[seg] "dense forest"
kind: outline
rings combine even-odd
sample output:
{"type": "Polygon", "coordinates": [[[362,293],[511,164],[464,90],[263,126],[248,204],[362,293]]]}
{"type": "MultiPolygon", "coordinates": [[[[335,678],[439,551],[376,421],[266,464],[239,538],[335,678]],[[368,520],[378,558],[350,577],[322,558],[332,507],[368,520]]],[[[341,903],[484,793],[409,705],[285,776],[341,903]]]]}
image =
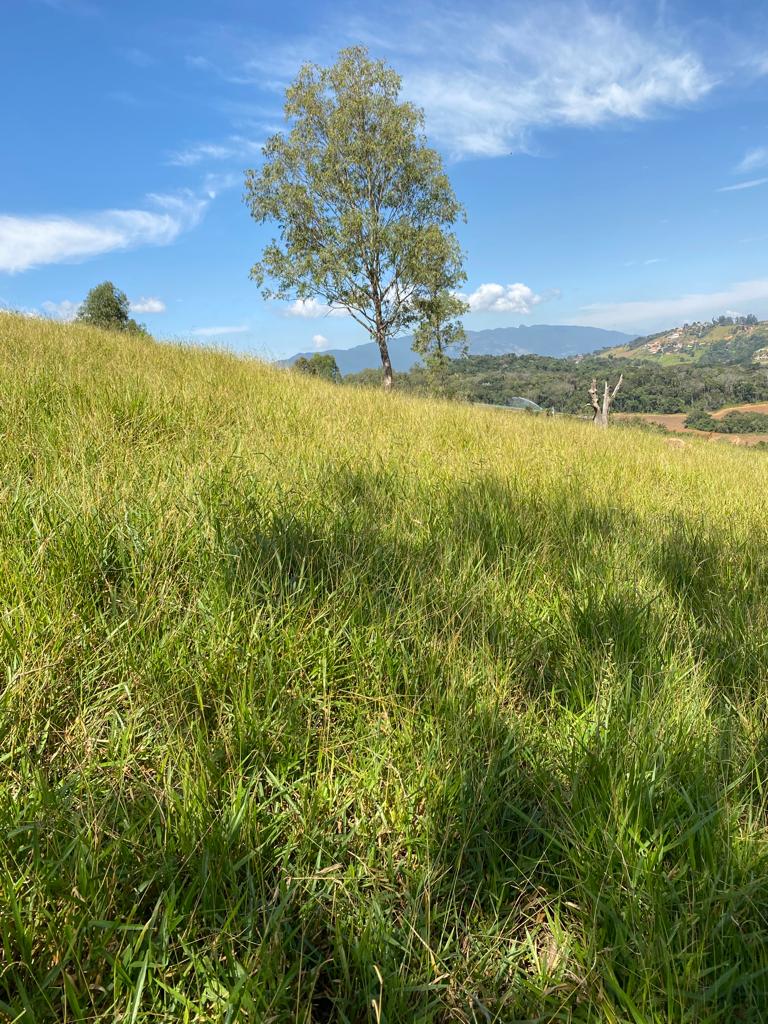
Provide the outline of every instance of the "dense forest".
{"type": "MultiPolygon", "coordinates": [[[[768,368],[742,365],[665,365],[644,360],[599,356],[570,359],[511,354],[499,356],[473,356],[451,361],[438,377],[422,367],[398,376],[398,387],[425,393],[437,391],[450,398],[504,405],[517,396],[529,399],[544,407],[570,413],[589,412],[588,388],[592,379],[615,379],[623,372],[624,383],[616,404],[617,411],[671,413],[715,410],[729,404],[768,401],[768,368]]],[[[347,384],[374,384],[381,381],[380,371],[365,371],[345,378],[347,384]]]]}

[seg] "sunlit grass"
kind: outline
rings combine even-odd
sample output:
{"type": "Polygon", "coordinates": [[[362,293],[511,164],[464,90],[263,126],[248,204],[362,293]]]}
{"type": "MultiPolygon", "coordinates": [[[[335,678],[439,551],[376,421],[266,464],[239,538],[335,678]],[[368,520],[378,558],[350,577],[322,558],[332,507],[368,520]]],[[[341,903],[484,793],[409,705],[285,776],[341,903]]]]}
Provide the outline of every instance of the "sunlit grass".
{"type": "Polygon", "coordinates": [[[768,455],[692,442],[681,449],[654,435],[327,385],[235,357],[3,315],[0,319],[0,901],[0,1018],[15,1021],[627,1021],[761,1021],[768,1015],[766,780],[768,769],[768,455]]]}

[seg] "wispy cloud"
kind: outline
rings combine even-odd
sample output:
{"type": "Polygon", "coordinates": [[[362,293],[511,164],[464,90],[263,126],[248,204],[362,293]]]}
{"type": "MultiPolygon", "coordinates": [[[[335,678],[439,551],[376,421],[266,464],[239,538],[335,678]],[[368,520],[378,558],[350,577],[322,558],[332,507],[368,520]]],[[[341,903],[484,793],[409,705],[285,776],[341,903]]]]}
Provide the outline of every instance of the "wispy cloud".
{"type": "Polygon", "coordinates": [[[742,173],[749,173],[768,166],[768,147],[763,146],[748,150],[736,168],[737,172],[742,173]]]}
{"type": "Polygon", "coordinates": [[[305,318],[336,317],[348,316],[346,309],[339,307],[333,307],[325,304],[314,298],[297,299],[283,311],[286,316],[300,317],[305,318]]]}
{"type": "Polygon", "coordinates": [[[328,338],[323,335],[318,333],[318,334],[313,335],[312,340],[314,345],[318,350],[322,350],[330,347],[330,343],[328,338]]]}
{"type": "Polygon", "coordinates": [[[164,301],[156,297],[141,297],[137,300],[130,301],[130,308],[132,312],[145,314],[162,313],[166,311],[166,305],[164,301]]]}
{"type": "Polygon", "coordinates": [[[425,35],[425,52],[436,55],[406,72],[406,84],[416,100],[426,108],[429,130],[458,156],[496,156],[529,148],[529,134],[537,128],[559,125],[590,127],[618,121],[646,120],[666,109],[691,105],[707,93],[714,83],[696,54],[671,42],[666,34],[637,30],[618,15],[594,12],[588,6],[547,4],[520,16],[519,12],[506,19],[478,19],[458,32],[456,23],[443,22],[445,34],[434,38],[439,22],[425,35]]]}
{"type": "Polygon", "coordinates": [[[113,209],[76,217],[50,215],[30,216],[0,215],[0,272],[14,273],[49,264],[83,261],[103,253],[133,248],[144,245],[168,245],[183,232],[197,226],[210,200],[184,191],[175,195],[151,194],[146,198],[153,209],[113,209]]]}
{"type": "Polygon", "coordinates": [[[495,283],[484,283],[469,295],[465,297],[472,312],[486,312],[528,314],[533,307],[543,301],[543,297],[537,294],[529,287],[521,283],[503,285],[495,283]]]}
{"type": "Polygon", "coordinates": [[[264,144],[263,140],[250,139],[240,135],[231,135],[223,142],[204,142],[196,143],[184,149],[172,152],[167,161],[171,166],[191,166],[208,161],[221,161],[260,155],[264,144]]]}
{"type": "Polygon", "coordinates": [[[204,179],[203,188],[204,193],[211,199],[213,199],[222,192],[243,184],[243,176],[242,172],[226,172],[220,173],[212,172],[207,174],[204,179]]]}
{"type": "Polygon", "coordinates": [[[50,317],[66,321],[72,321],[76,315],[79,308],[79,303],[68,300],[64,300],[57,302],[46,300],[41,303],[41,308],[44,314],[50,317]]]}
{"type": "MultiPolygon", "coordinates": [[[[255,85],[277,92],[282,92],[289,80],[293,78],[301,65],[308,61],[321,61],[327,59],[330,52],[326,42],[321,36],[315,37],[304,36],[287,41],[273,40],[265,46],[263,36],[256,45],[250,46],[240,38],[229,40],[229,48],[238,51],[241,57],[236,61],[218,62],[203,54],[186,55],[185,61],[190,68],[212,73],[226,82],[237,85],[255,85]]],[[[331,33],[336,39],[349,35],[349,25],[331,33]]]]}
{"type": "Polygon", "coordinates": [[[240,325],[218,326],[199,327],[191,331],[191,335],[202,337],[211,337],[222,336],[245,333],[251,328],[245,324],[240,325]]]}
{"type": "Polygon", "coordinates": [[[722,187],[717,189],[716,192],[726,192],[739,191],[756,187],[761,186],[768,183],[768,177],[761,177],[763,178],[754,179],[732,185],[722,187]]]}
{"type": "Polygon", "coordinates": [[[689,293],[676,297],[602,304],[592,304],[581,307],[579,319],[582,323],[602,327],[621,327],[644,328],[655,325],[672,326],[694,319],[707,318],[721,314],[725,309],[741,308],[750,310],[751,304],[768,304],[768,278],[736,283],[720,291],[705,293],[689,293]]]}
{"type": "Polygon", "coordinates": [[[201,56],[188,58],[188,65],[211,72],[233,83],[256,85],[267,91],[281,91],[306,60],[331,61],[339,42],[365,42],[375,54],[383,54],[402,72],[405,94],[425,109],[428,133],[455,157],[494,156],[528,150],[535,130],[559,125],[592,127],[614,122],[645,120],[670,110],[695,104],[717,84],[698,54],[665,23],[633,20],[620,9],[598,10],[585,1],[543,0],[538,5],[487,3],[475,12],[443,6],[438,9],[427,4],[396,7],[388,27],[360,17],[325,24],[319,32],[268,46],[229,39],[230,65],[201,56]]]}

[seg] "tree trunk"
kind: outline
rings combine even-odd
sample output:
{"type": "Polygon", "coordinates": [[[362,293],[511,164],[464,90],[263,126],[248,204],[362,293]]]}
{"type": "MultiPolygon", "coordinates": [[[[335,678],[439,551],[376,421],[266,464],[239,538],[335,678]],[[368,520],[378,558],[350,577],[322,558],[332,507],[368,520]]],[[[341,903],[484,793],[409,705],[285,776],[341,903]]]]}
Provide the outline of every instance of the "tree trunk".
{"type": "Polygon", "coordinates": [[[608,380],[605,381],[603,399],[601,405],[598,399],[597,386],[596,380],[594,378],[589,390],[590,400],[593,410],[593,422],[596,427],[603,429],[607,428],[609,424],[609,413],[610,409],[623,381],[623,375],[620,375],[618,382],[612,392],[609,389],[608,380]]]}
{"type": "Polygon", "coordinates": [[[386,391],[393,387],[394,377],[386,337],[382,329],[377,330],[377,343],[379,348],[383,370],[383,386],[386,391]]]}
{"type": "Polygon", "coordinates": [[[593,409],[593,423],[596,427],[601,428],[607,427],[607,417],[604,419],[598,398],[597,387],[597,381],[593,379],[589,392],[591,404],[593,409]]]}

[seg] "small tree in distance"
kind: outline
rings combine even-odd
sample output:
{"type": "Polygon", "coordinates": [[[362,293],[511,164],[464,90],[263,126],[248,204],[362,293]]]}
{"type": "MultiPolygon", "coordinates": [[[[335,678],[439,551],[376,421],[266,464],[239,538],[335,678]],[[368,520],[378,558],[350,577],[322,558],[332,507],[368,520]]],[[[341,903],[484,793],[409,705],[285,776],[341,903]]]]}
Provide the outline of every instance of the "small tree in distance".
{"type": "Polygon", "coordinates": [[[341,380],[341,374],[334,356],[330,354],[316,353],[309,357],[301,356],[292,364],[292,369],[312,376],[316,376],[336,383],[341,380]]]}
{"type": "Polygon", "coordinates": [[[268,245],[250,273],[267,298],[319,299],[330,307],[343,308],[366,329],[379,348],[385,389],[392,386],[393,374],[388,345],[391,338],[420,321],[420,302],[429,298],[434,281],[451,290],[464,280],[459,243],[450,228],[463,214],[437,152],[427,146],[423,131],[423,113],[412,104],[399,100],[401,77],[382,61],[372,60],[363,46],[343,50],[332,68],[306,64],[287,91],[284,111],[290,129],[267,140],[262,169],[246,171],[245,199],[256,222],[275,221],[281,237],[268,245]]]}
{"type": "Polygon", "coordinates": [[[109,330],[125,331],[134,333],[147,334],[146,328],[129,316],[129,301],[125,293],[120,290],[110,281],[106,281],[90,289],[78,311],[76,321],[109,330]]]}

